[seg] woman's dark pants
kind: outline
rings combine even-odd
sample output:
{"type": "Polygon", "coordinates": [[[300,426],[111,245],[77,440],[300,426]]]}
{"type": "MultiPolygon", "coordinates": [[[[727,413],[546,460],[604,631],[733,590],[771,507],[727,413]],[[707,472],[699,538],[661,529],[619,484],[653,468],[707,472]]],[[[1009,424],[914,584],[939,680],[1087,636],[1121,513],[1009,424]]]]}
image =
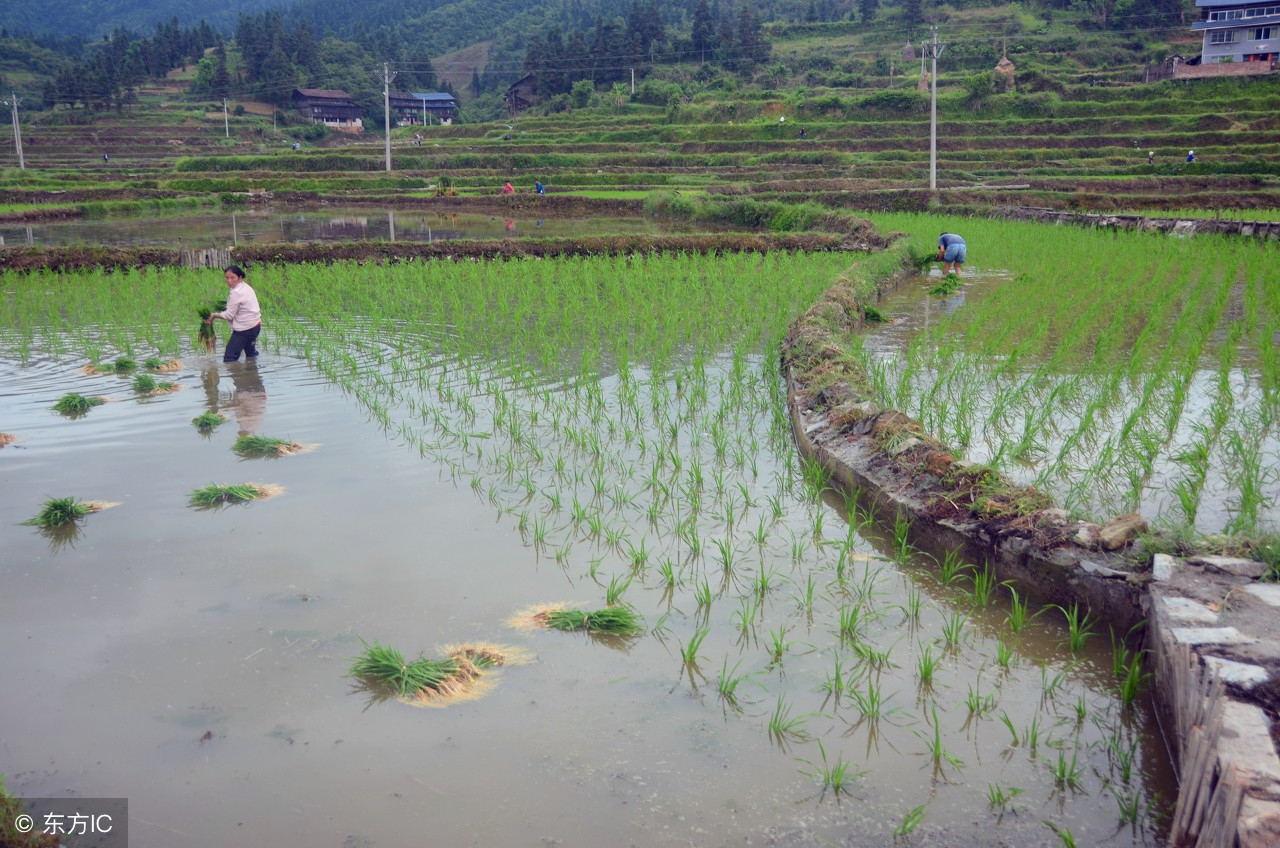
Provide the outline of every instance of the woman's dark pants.
{"type": "Polygon", "coordinates": [[[259,355],[255,343],[261,331],[261,323],[246,330],[233,330],[226,347],[223,362],[233,362],[238,361],[242,352],[245,354],[246,358],[252,358],[259,355]]]}

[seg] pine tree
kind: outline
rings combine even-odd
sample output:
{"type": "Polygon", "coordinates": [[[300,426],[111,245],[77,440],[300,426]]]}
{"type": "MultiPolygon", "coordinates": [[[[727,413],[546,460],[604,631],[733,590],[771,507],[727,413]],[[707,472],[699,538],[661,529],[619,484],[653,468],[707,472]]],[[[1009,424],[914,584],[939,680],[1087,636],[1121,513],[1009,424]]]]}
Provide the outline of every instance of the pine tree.
{"type": "Polygon", "coordinates": [[[714,48],[714,36],[711,12],[706,0],[700,0],[694,14],[691,37],[693,48],[699,52],[701,61],[705,62],[707,53],[714,48]]]}

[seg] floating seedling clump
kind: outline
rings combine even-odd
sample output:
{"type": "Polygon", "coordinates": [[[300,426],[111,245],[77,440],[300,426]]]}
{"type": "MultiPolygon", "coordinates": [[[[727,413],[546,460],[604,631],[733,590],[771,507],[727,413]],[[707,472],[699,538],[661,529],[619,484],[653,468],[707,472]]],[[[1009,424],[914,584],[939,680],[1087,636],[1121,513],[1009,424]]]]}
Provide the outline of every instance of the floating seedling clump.
{"type": "Polygon", "coordinates": [[[253,434],[239,436],[231,449],[244,456],[287,456],[301,451],[304,447],[296,442],[253,434]]]}
{"type": "Polygon", "coordinates": [[[189,497],[193,506],[210,508],[259,500],[281,493],[282,489],[278,487],[252,483],[230,485],[214,484],[193,491],[189,497]]]}
{"type": "Polygon", "coordinates": [[[139,374],[134,378],[133,385],[134,390],[140,393],[152,396],[170,393],[179,390],[177,384],[171,382],[157,381],[151,374],[139,374]]]}
{"type": "Polygon", "coordinates": [[[590,612],[576,609],[548,608],[532,612],[529,617],[532,624],[536,627],[566,631],[584,631],[595,633],[623,636],[635,636],[644,632],[644,618],[629,606],[617,605],[590,612]]]}
{"type": "Polygon", "coordinates": [[[226,416],[216,412],[211,411],[207,411],[195,417],[191,420],[198,430],[208,433],[228,420],[226,416]]]}
{"type": "Polygon", "coordinates": [[[62,396],[53,407],[55,411],[70,415],[82,415],[93,407],[104,403],[106,399],[99,397],[88,397],[75,393],[69,393],[62,396]]]}
{"type": "Polygon", "coordinates": [[[39,514],[33,518],[23,523],[29,526],[38,526],[44,528],[54,528],[66,526],[92,513],[102,510],[106,505],[94,502],[82,502],[73,497],[48,499],[44,504],[39,514]]]}
{"type": "Polygon", "coordinates": [[[13,443],[16,439],[16,435],[0,432],[0,448],[13,443]]]}
{"type": "Polygon", "coordinates": [[[929,293],[935,295],[945,296],[953,294],[961,288],[961,278],[956,274],[952,273],[946,275],[940,282],[929,289],[929,293]]]}
{"type": "Polygon", "coordinates": [[[149,357],[144,362],[144,367],[149,370],[160,372],[172,372],[182,369],[182,361],[175,359],[164,360],[158,357],[149,357]]]}
{"type": "Polygon", "coordinates": [[[361,640],[366,648],[355,660],[349,671],[350,676],[358,678],[368,687],[386,692],[394,697],[411,702],[423,702],[441,699],[455,699],[473,693],[478,680],[485,671],[506,664],[506,657],[502,650],[492,646],[466,645],[452,647],[445,658],[433,659],[422,657],[410,662],[395,648],[379,644],[376,640],[372,645],[361,640]]]}

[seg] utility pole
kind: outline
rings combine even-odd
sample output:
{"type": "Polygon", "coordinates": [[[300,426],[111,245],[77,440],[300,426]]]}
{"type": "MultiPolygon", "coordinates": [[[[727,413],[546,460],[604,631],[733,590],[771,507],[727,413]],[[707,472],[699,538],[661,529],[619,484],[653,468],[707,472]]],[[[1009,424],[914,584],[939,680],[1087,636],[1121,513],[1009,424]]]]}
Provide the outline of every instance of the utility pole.
{"type": "Polygon", "coordinates": [[[635,93],[635,68],[630,68],[631,76],[631,94],[634,95],[635,93]]]}
{"type": "Polygon", "coordinates": [[[389,87],[396,74],[389,71],[389,64],[384,62],[384,108],[385,130],[385,168],[388,173],[392,170],[391,151],[389,93],[389,87]]]}
{"type": "Polygon", "coordinates": [[[21,141],[18,105],[20,101],[16,94],[16,91],[11,91],[11,99],[6,101],[7,104],[12,106],[12,121],[14,129],[14,135],[16,151],[20,170],[25,170],[25,165],[21,141]]]}
{"type": "Polygon", "coordinates": [[[939,43],[938,38],[938,31],[935,24],[932,33],[932,42],[925,45],[924,47],[932,61],[931,86],[931,123],[930,146],[930,182],[929,187],[931,191],[936,191],[937,185],[937,116],[936,112],[937,98],[937,60],[945,48],[945,44],[939,43]]]}
{"type": "Polygon", "coordinates": [[[227,100],[226,98],[223,99],[224,113],[224,128],[225,136],[229,139],[229,122],[227,108],[227,100]]]}

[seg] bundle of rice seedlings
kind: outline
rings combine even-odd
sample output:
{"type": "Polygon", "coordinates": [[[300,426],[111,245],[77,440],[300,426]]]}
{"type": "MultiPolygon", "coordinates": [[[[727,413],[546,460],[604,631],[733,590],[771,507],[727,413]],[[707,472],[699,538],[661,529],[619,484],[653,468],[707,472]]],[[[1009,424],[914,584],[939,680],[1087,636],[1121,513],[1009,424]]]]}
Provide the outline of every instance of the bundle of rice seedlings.
{"type": "Polygon", "coordinates": [[[252,434],[239,436],[231,449],[245,456],[286,456],[302,450],[303,446],[298,443],[281,439],[252,434]]]}
{"type": "Polygon", "coordinates": [[[16,435],[0,432],[0,448],[1,448],[16,441],[16,435]]]}
{"type": "Polygon", "coordinates": [[[228,420],[226,416],[216,412],[208,411],[195,417],[191,421],[200,431],[211,431],[215,428],[228,420]]]}
{"type": "Polygon", "coordinates": [[[40,512],[37,516],[23,523],[24,525],[44,527],[45,528],[62,527],[101,509],[101,505],[90,502],[82,502],[73,497],[49,499],[44,503],[40,512]]]}
{"type": "Polygon", "coordinates": [[[224,310],[227,302],[224,300],[207,307],[200,307],[196,309],[200,319],[200,323],[197,336],[197,344],[203,347],[207,353],[212,353],[216,346],[216,334],[212,324],[206,323],[208,318],[215,312],[224,310]]]}
{"type": "Polygon", "coordinates": [[[409,663],[396,648],[381,645],[376,641],[371,645],[362,639],[365,650],[355,660],[349,671],[350,676],[360,678],[369,685],[388,689],[398,697],[422,700],[460,695],[466,691],[484,671],[504,663],[504,655],[495,649],[483,646],[459,646],[445,659],[432,659],[421,657],[409,663]]]}
{"type": "Polygon", "coordinates": [[[149,370],[163,372],[170,372],[179,370],[183,367],[181,361],[176,358],[165,361],[158,357],[149,357],[144,362],[144,367],[149,370]]]}
{"type": "Polygon", "coordinates": [[[136,375],[133,382],[133,387],[135,391],[150,395],[157,395],[169,393],[177,390],[178,386],[173,382],[156,381],[152,375],[143,373],[136,375]]]}
{"type": "Polygon", "coordinates": [[[104,403],[105,399],[98,397],[86,397],[77,393],[68,393],[60,398],[53,407],[55,411],[66,414],[83,414],[93,407],[104,403]]]}
{"type": "Polygon", "coordinates": [[[961,286],[961,280],[959,275],[953,273],[945,276],[942,281],[929,289],[930,294],[943,296],[952,294],[959,290],[961,286]]]}
{"type": "Polygon", "coordinates": [[[271,487],[250,483],[232,485],[214,484],[193,491],[189,497],[192,505],[200,507],[215,507],[229,504],[242,503],[262,499],[277,493],[271,487]]]}
{"type": "Polygon", "coordinates": [[[629,636],[644,633],[644,621],[642,616],[630,607],[620,605],[605,608],[589,613],[581,610],[571,609],[549,610],[534,616],[535,621],[548,628],[567,631],[584,630],[589,632],[629,636]]]}
{"type": "Polygon", "coordinates": [[[111,369],[118,373],[134,370],[137,366],[136,361],[127,356],[123,356],[116,359],[111,369]]]}

